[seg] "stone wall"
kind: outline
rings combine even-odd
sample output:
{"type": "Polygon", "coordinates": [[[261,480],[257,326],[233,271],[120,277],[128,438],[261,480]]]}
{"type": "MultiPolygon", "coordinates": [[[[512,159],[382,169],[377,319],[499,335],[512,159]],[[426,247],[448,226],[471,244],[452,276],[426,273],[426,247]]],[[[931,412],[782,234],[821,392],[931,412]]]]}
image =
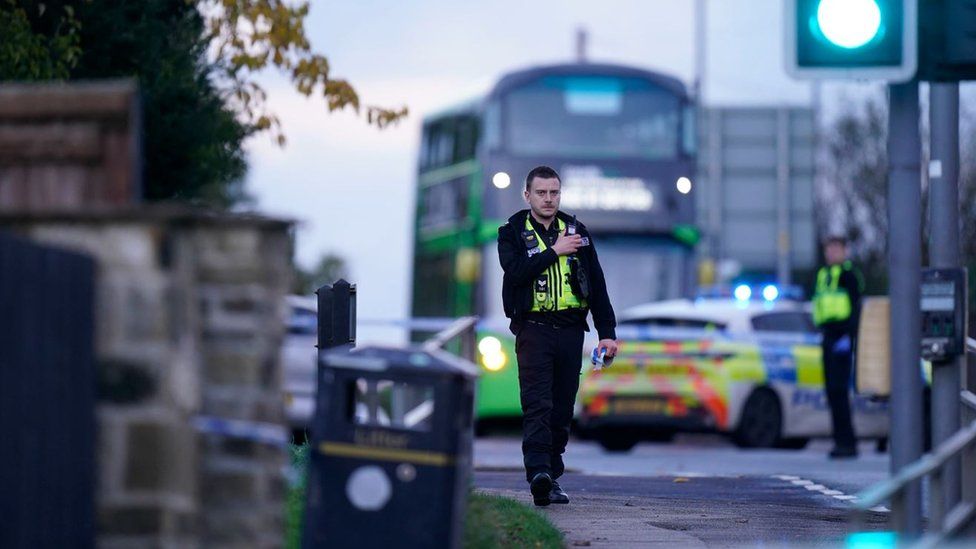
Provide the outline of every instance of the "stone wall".
{"type": "Polygon", "coordinates": [[[292,238],[288,222],[248,216],[216,215],[154,207],[89,214],[0,215],[0,230],[8,229],[42,242],[89,253],[96,259],[96,350],[99,371],[97,504],[99,547],[276,547],[282,545],[286,452],[272,445],[202,431],[195,426],[203,416],[237,420],[278,428],[286,434],[280,385],[279,348],[284,334],[283,301],[291,280],[292,238]]]}

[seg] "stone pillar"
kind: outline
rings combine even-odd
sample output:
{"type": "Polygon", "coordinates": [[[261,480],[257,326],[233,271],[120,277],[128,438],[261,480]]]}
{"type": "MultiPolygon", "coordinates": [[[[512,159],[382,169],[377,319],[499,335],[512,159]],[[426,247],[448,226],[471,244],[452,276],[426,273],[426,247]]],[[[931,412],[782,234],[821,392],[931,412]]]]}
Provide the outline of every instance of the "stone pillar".
{"type": "MultiPolygon", "coordinates": [[[[282,299],[289,287],[291,274],[291,246],[287,233],[261,230],[250,225],[224,228],[207,227],[196,229],[191,240],[196,258],[197,301],[201,315],[202,396],[203,414],[223,418],[281,425],[285,422],[281,389],[281,374],[278,362],[285,320],[282,299]]],[[[281,472],[287,463],[285,453],[261,443],[207,436],[202,439],[202,463],[200,478],[204,545],[208,547],[278,547],[283,543],[285,480],[281,472]]]]}
{"type": "Polygon", "coordinates": [[[146,207],[94,214],[72,213],[0,214],[0,229],[12,230],[38,241],[86,252],[96,259],[96,349],[98,376],[97,476],[98,542],[99,547],[277,547],[282,546],[286,453],[282,448],[197,430],[195,420],[204,416],[253,422],[285,430],[278,351],[284,334],[284,297],[290,284],[292,247],[289,222],[251,216],[215,214],[172,208],[146,207]]]}

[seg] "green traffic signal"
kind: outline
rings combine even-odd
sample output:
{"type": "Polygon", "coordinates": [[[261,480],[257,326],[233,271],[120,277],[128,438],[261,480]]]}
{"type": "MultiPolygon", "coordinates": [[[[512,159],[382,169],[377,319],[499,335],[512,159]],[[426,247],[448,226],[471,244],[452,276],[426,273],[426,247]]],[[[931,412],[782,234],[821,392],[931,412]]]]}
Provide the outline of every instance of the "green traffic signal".
{"type": "Polygon", "coordinates": [[[798,78],[831,79],[879,79],[891,81],[906,81],[914,75],[917,65],[917,0],[785,0],[787,5],[785,27],[787,53],[786,62],[788,72],[798,78]]]}
{"type": "Polygon", "coordinates": [[[811,18],[811,26],[817,26],[813,31],[821,35],[831,44],[847,49],[855,49],[864,46],[880,36],[883,32],[881,9],[875,0],[821,0],[816,8],[815,18],[811,18]]]}

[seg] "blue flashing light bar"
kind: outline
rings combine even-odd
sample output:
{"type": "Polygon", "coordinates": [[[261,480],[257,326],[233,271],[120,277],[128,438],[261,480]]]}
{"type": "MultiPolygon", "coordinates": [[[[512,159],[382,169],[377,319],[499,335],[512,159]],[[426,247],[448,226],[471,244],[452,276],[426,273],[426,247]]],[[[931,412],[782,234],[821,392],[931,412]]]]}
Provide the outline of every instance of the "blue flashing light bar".
{"type": "Polygon", "coordinates": [[[800,301],[804,299],[804,294],[802,288],[798,286],[781,286],[774,284],[768,284],[752,285],[744,282],[739,284],[710,286],[700,288],[696,295],[696,299],[733,299],[740,301],[762,300],[768,302],[772,302],[780,300],[787,300],[800,301]]]}
{"type": "Polygon", "coordinates": [[[742,301],[748,301],[752,295],[752,290],[749,286],[744,284],[739,284],[741,285],[736,286],[734,292],[734,296],[737,300],[742,301]]]}

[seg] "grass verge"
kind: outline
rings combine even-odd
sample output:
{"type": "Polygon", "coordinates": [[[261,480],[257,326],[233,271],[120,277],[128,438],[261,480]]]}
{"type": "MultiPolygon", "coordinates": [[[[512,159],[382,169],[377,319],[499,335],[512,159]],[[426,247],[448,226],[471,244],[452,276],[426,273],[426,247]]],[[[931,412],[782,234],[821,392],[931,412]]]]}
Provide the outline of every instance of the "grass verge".
{"type": "MultiPolygon", "coordinates": [[[[555,549],[563,547],[562,536],[546,517],[527,506],[507,498],[479,493],[472,491],[468,497],[462,545],[465,549],[492,549],[525,548],[555,549]]],[[[285,516],[286,532],[285,549],[299,549],[303,522],[307,464],[309,456],[309,444],[292,445],[291,456],[297,475],[287,495],[285,516]]]]}
{"type": "Polygon", "coordinates": [[[468,498],[467,513],[462,545],[466,549],[537,548],[554,549],[563,547],[563,540],[561,534],[546,517],[527,506],[514,500],[503,497],[471,492],[468,498]]]}
{"type": "Polygon", "coordinates": [[[285,549],[300,549],[304,513],[306,481],[306,473],[309,456],[309,445],[306,443],[298,445],[291,445],[290,450],[292,463],[296,476],[286,495],[285,526],[286,530],[285,543],[285,549]]]}

